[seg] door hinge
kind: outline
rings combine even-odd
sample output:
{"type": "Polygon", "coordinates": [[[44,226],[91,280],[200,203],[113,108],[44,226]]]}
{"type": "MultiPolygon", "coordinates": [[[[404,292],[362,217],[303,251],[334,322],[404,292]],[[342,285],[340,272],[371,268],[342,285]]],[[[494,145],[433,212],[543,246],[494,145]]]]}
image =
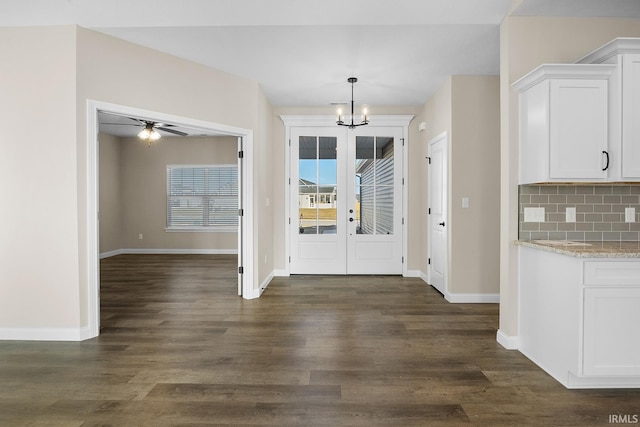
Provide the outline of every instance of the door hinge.
{"type": "Polygon", "coordinates": [[[289,185],[291,185],[291,178],[288,179],[289,185]]]}
{"type": "Polygon", "coordinates": [[[288,223],[291,224],[291,219],[289,216],[288,223]]]}
{"type": "Polygon", "coordinates": [[[405,185],[405,180],[406,179],[402,178],[402,185],[405,185]]]}
{"type": "Polygon", "coordinates": [[[428,209],[428,213],[430,216],[431,212],[431,210],[429,207],[428,209]]]}
{"type": "Polygon", "coordinates": [[[243,274],[244,273],[244,269],[241,265],[239,268],[239,274],[243,274]]]}
{"type": "Polygon", "coordinates": [[[243,157],[244,159],[244,151],[239,151],[238,154],[238,158],[242,159],[243,157]]]}
{"type": "Polygon", "coordinates": [[[404,264],[404,257],[402,257],[402,264],[404,264]]]}
{"type": "Polygon", "coordinates": [[[400,138],[402,142],[402,146],[406,145],[405,144],[405,138],[400,138]]]}
{"type": "Polygon", "coordinates": [[[428,159],[428,164],[431,164],[431,157],[426,157],[427,161],[428,159]]]}
{"type": "Polygon", "coordinates": [[[403,217],[402,219],[402,225],[406,224],[405,223],[405,219],[403,217]]]}
{"type": "Polygon", "coordinates": [[[428,259],[428,263],[430,266],[431,262],[431,260],[429,257],[428,259]]]}
{"type": "Polygon", "coordinates": [[[291,256],[289,256],[289,263],[291,263],[291,256]]]}
{"type": "Polygon", "coordinates": [[[243,209],[239,209],[238,215],[241,217],[242,217],[244,212],[243,209]]]}
{"type": "Polygon", "coordinates": [[[291,139],[288,140],[288,145],[291,146],[291,139]]]}

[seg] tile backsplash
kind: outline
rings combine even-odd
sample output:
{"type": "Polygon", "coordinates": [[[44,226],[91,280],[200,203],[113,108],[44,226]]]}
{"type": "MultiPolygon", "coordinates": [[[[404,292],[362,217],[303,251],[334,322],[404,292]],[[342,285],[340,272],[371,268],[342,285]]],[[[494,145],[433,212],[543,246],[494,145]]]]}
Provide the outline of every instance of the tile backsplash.
{"type": "Polygon", "coordinates": [[[640,241],[640,185],[521,185],[519,189],[519,240],[564,240],[587,241],[640,241]],[[545,222],[524,222],[524,211],[525,207],[543,207],[545,211],[545,222]],[[576,222],[566,222],[566,207],[576,207],[576,222]],[[635,222],[625,222],[625,208],[635,207],[635,222]]]}

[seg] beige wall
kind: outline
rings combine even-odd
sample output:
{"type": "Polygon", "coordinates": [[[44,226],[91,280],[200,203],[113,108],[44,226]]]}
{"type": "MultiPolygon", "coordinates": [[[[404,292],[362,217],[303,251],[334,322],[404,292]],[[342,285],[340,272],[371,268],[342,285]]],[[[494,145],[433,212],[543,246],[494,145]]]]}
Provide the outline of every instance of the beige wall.
{"type": "Polygon", "coordinates": [[[499,76],[452,76],[452,109],[453,125],[450,150],[451,156],[450,206],[451,210],[451,264],[449,291],[453,293],[499,293],[500,180],[500,131],[499,76]],[[470,206],[466,209],[462,208],[462,197],[470,198],[470,206]]]}
{"type": "MultiPolygon", "coordinates": [[[[12,224],[11,229],[5,229],[0,240],[0,275],[4,284],[0,289],[0,328],[30,328],[43,330],[67,328],[73,333],[88,325],[89,303],[88,299],[87,170],[87,103],[89,99],[252,130],[256,144],[263,144],[261,152],[269,152],[270,130],[259,122],[261,111],[271,109],[257,83],[75,26],[0,29],[0,53],[3,59],[0,82],[0,109],[4,131],[0,152],[0,175],[8,181],[28,169],[21,188],[10,189],[4,195],[3,206],[30,207],[21,211],[1,209],[3,224],[12,224]]],[[[257,261],[269,250],[259,243],[262,239],[271,240],[272,228],[261,227],[254,237],[254,282],[270,273],[270,269],[257,261]]],[[[252,188],[256,200],[263,200],[270,187],[269,176],[262,175],[263,182],[258,186],[260,175],[256,173],[252,188]]],[[[264,214],[264,206],[256,215],[256,224],[264,214]]],[[[256,157],[258,163],[270,160],[256,157]]]]}
{"type": "Polygon", "coordinates": [[[518,179],[518,115],[517,96],[510,86],[516,80],[542,63],[570,63],[617,37],[640,37],[640,20],[601,18],[514,17],[507,17],[501,27],[501,173],[502,179],[501,196],[500,281],[500,330],[508,336],[518,336],[517,249],[513,242],[517,239],[518,219],[517,187],[518,179]]]}
{"type": "Polygon", "coordinates": [[[122,235],[122,227],[121,178],[122,174],[121,169],[121,151],[120,138],[102,133],[98,136],[99,142],[99,205],[100,219],[99,223],[100,253],[108,252],[118,250],[123,248],[122,235]]]}
{"type": "MultiPolygon", "coordinates": [[[[499,80],[498,76],[453,76],[448,78],[426,104],[421,114],[414,122],[426,122],[426,130],[420,134],[422,149],[421,160],[428,155],[428,142],[444,132],[448,134],[449,149],[448,154],[448,223],[448,255],[449,259],[448,282],[448,291],[454,294],[486,294],[497,293],[499,288],[499,248],[498,244],[499,226],[500,187],[499,80]],[[461,207],[462,196],[470,199],[470,206],[467,210],[461,207]]],[[[421,162],[421,179],[425,184],[422,189],[421,248],[421,270],[426,276],[428,251],[428,202],[427,191],[428,171],[426,163],[421,162]]]]}
{"type": "Polygon", "coordinates": [[[78,245],[77,165],[75,131],[76,124],[75,103],[75,30],[69,27],[50,28],[0,28],[0,55],[2,62],[0,69],[0,119],[3,131],[0,141],[0,180],[14,185],[4,186],[0,220],[0,328],[73,328],[80,324],[79,294],[78,245]]]}

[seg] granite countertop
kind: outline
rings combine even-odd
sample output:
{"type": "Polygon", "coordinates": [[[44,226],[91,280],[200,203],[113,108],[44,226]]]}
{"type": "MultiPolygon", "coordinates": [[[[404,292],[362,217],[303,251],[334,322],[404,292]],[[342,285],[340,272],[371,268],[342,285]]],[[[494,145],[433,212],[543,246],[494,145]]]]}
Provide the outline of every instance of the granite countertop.
{"type": "Polygon", "coordinates": [[[585,242],[571,241],[563,241],[541,240],[524,241],[518,240],[516,244],[524,246],[547,251],[575,257],[590,258],[640,258],[640,241],[589,241],[585,242]]]}

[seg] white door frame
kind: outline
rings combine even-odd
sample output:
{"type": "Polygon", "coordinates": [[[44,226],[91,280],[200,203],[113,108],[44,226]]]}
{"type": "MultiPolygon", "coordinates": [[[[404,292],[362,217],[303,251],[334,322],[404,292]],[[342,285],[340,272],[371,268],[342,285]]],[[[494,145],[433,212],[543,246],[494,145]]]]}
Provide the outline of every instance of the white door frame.
{"type": "MultiPolygon", "coordinates": [[[[443,286],[434,286],[432,279],[432,265],[427,265],[427,282],[448,298],[449,255],[450,226],[449,192],[448,194],[449,176],[449,148],[448,133],[444,132],[427,142],[427,150],[429,162],[432,154],[432,145],[443,140],[445,147],[444,152],[445,154],[443,175],[446,182],[443,182],[443,192],[445,199],[444,205],[446,226],[445,227],[445,234],[444,253],[442,254],[445,258],[445,269],[443,277],[444,282],[443,286]]],[[[433,258],[432,249],[432,237],[431,232],[432,226],[432,222],[436,220],[429,213],[427,223],[427,251],[429,259],[433,258]]],[[[432,169],[428,166],[428,174],[427,197],[429,209],[431,205],[431,190],[432,169]]]]}
{"type": "MultiPolygon", "coordinates": [[[[290,148],[291,140],[291,127],[336,127],[336,117],[332,115],[279,115],[285,126],[285,166],[286,175],[284,181],[285,211],[284,225],[285,235],[285,269],[274,272],[280,276],[287,276],[291,275],[289,261],[291,256],[290,213],[290,202],[291,180],[290,168],[291,164],[290,148]]],[[[404,185],[402,187],[402,217],[404,221],[402,232],[402,240],[403,276],[408,277],[407,257],[408,239],[408,167],[408,154],[409,134],[408,127],[414,115],[375,115],[369,117],[369,127],[388,127],[395,126],[402,127],[403,150],[402,161],[402,177],[404,185]]]]}
{"type": "Polygon", "coordinates": [[[99,336],[100,308],[99,281],[99,225],[98,218],[99,198],[98,117],[98,110],[128,116],[151,117],[160,121],[180,124],[192,128],[216,132],[228,136],[234,136],[242,138],[244,157],[241,180],[243,185],[241,201],[245,214],[240,218],[242,229],[242,250],[238,258],[239,266],[243,266],[242,294],[245,299],[259,298],[259,290],[254,290],[254,244],[253,231],[254,217],[253,194],[253,130],[233,127],[217,123],[203,121],[121,105],[93,100],[87,100],[87,170],[86,207],[87,221],[86,225],[87,263],[87,305],[89,322],[88,327],[83,328],[81,340],[99,336]]]}

